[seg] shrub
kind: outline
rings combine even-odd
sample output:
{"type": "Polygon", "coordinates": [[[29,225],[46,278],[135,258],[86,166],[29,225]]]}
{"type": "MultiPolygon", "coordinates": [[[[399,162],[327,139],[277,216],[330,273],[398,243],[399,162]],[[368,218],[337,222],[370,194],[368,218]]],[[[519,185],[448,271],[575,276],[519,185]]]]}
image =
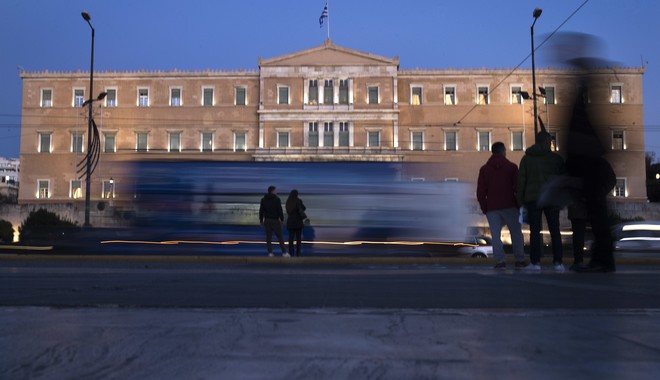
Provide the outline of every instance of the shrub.
{"type": "Polygon", "coordinates": [[[5,243],[9,243],[13,242],[13,233],[14,235],[13,227],[11,223],[11,222],[1,219],[0,220],[0,241],[5,243]]]}
{"type": "Polygon", "coordinates": [[[23,241],[27,240],[45,238],[52,238],[56,237],[64,230],[73,228],[77,226],[77,224],[67,219],[63,219],[55,213],[42,209],[30,212],[19,228],[20,237],[23,241]]]}

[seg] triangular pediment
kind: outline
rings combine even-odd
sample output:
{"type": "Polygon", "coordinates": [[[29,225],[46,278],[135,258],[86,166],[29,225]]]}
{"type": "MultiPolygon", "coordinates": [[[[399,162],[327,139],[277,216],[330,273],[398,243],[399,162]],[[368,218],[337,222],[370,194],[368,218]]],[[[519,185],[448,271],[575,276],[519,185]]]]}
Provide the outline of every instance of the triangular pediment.
{"type": "Polygon", "coordinates": [[[398,57],[393,58],[389,58],[342,47],[335,45],[328,38],[323,45],[277,57],[266,59],[259,59],[259,67],[287,66],[341,66],[368,65],[387,66],[391,65],[398,66],[399,62],[398,57]]]}

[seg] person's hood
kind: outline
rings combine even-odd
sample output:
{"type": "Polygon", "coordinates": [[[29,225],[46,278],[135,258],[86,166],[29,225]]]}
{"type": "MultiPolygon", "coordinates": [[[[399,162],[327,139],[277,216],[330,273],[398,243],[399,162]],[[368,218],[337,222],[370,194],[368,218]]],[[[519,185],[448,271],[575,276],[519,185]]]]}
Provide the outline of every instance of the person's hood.
{"type": "Polygon", "coordinates": [[[526,154],[532,156],[543,156],[551,154],[552,152],[541,145],[539,144],[535,144],[526,150],[526,154]]]}
{"type": "Polygon", "coordinates": [[[493,154],[489,159],[486,164],[488,166],[496,170],[499,170],[509,163],[508,159],[504,156],[500,154],[493,154]]]}
{"type": "Polygon", "coordinates": [[[266,193],[264,196],[264,198],[269,199],[273,199],[277,198],[277,195],[275,194],[270,193],[266,193]]]}

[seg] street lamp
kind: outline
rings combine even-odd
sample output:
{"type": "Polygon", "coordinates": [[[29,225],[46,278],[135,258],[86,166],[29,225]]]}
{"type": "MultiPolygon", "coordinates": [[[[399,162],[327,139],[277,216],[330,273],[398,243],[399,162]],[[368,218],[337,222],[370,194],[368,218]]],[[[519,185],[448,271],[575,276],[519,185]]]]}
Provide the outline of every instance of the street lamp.
{"type": "MultiPolygon", "coordinates": [[[[533,12],[534,21],[531,26],[531,47],[532,69],[532,81],[533,79],[532,87],[535,91],[536,87],[535,66],[535,56],[534,33],[534,26],[537,20],[540,16],[543,10],[537,7],[533,12]]],[[[536,95],[533,98],[534,122],[534,129],[535,137],[538,133],[537,108],[536,95]]]]}
{"type": "Polygon", "coordinates": [[[91,18],[88,12],[84,11],[81,14],[82,18],[87,22],[91,29],[91,52],[90,75],[89,98],[86,102],[89,108],[88,123],[87,146],[86,167],[85,165],[86,173],[85,204],[84,225],[85,229],[90,227],[90,189],[91,185],[90,181],[91,175],[92,156],[91,154],[92,146],[93,110],[92,108],[94,99],[92,99],[93,89],[94,54],[94,44],[95,30],[90,22],[91,18]]]}

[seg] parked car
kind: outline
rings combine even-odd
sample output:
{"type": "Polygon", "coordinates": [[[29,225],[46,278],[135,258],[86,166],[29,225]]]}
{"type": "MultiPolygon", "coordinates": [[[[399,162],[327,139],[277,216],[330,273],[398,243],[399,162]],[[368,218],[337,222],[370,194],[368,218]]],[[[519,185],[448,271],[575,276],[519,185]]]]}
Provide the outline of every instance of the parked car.
{"type": "Polygon", "coordinates": [[[493,250],[491,238],[481,235],[476,236],[468,236],[464,242],[467,245],[460,248],[459,251],[462,255],[468,255],[474,258],[485,258],[492,257],[493,253],[493,250]]]}

